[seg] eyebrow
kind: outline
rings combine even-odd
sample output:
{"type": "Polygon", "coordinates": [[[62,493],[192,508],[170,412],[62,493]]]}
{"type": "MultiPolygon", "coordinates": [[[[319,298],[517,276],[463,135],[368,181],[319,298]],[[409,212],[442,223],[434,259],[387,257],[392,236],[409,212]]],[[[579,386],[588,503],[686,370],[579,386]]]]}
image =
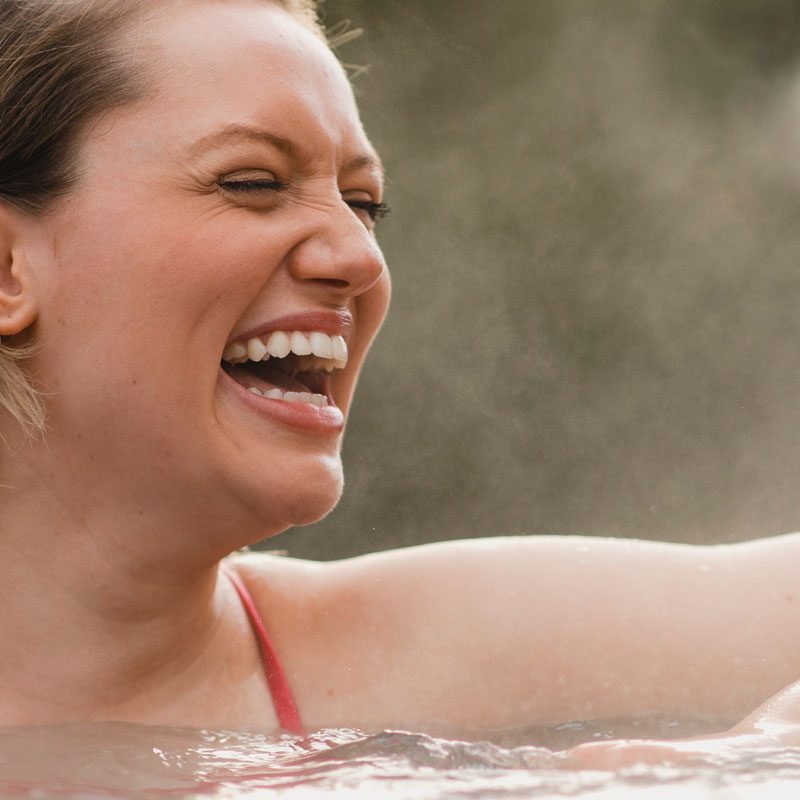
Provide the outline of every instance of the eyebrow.
{"type": "Polygon", "coordinates": [[[380,159],[377,155],[367,154],[363,154],[352,157],[345,162],[342,168],[342,172],[353,172],[366,167],[374,171],[383,179],[384,175],[384,170],[383,165],[380,159]]]}
{"type": "MultiPolygon", "coordinates": [[[[252,141],[273,146],[293,160],[301,162],[305,162],[309,160],[308,156],[302,153],[296,144],[291,140],[268,131],[258,128],[240,124],[231,124],[217,131],[204,136],[194,142],[189,148],[189,154],[193,156],[206,152],[229,142],[244,141],[252,141]]],[[[348,158],[342,166],[342,172],[352,172],[365,168],[373,169],[383,181],[384,171],[382,163],[377,155],[369,153],[363,153],[348,158]]]]}
{"type": "Polygon", "coordinates": [[[204,136],[194,142],[189,149],[190,154],[195,155],[215,148],[232,141],[254,141],[271,145],[275,147],[293,159],[298,159],[300,155],[297,146],[290,140],[267,131],[245,125],[231,124],[219,130],[204,136]]]}

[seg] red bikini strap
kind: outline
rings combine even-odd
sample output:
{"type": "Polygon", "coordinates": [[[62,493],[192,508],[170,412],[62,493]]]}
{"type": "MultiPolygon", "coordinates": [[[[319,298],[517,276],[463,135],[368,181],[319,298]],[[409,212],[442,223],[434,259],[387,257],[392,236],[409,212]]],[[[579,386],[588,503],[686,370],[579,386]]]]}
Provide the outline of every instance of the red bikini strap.
{"type": "Polygon", "coordinates": [[[295,734],[305,734],[290,686],[269,638],[266,628],[251,595],[238,575],[223,567],[224,573],[228,576],[236,590],[248,617],[259,648],[266,678],[280,726],[286,731],[295,734]]]}

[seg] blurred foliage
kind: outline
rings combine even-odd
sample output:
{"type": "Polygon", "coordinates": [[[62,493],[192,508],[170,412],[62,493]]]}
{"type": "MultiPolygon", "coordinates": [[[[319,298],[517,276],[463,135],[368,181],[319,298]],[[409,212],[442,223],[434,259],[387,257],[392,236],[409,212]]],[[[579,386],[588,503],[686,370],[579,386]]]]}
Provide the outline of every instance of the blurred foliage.
{"type": "Polygon", "coordinates": [[[391,214],[379,233],[394,279],[394,307],[365,369],[345,444],[347,487],[341,505],[325,521],[265,543],[300,556],[323,559],[441,539],[511,533],[587,533],[701,542],[730,541],[800,528],[796,480],[800,468],[800,5],[794,0],[354,0],[326,0],[328,24],[348,20],[366,33],[338,53],[351,70],[365,125],[386,163],[391,214]]]}

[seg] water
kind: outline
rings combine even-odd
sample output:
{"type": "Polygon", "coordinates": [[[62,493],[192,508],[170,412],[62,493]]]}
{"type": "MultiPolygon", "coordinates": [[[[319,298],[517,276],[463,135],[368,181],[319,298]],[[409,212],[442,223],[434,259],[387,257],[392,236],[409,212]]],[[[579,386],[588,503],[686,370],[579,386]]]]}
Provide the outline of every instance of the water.
{"type": "Polygon", "coordinates": [[[285,800],[324,798],[446,800],[572,797],[584,800],[622,800],[645,797],[649,800],[689,800],[707,798],[730,800],[800,797],[800,748],[747,751],[676,766],[636,766],[616,773],[575,769],[559,749],[579,742],[621,735],[686,735],[709,729],[709,720],[635,720],[622,724],[579,723],[507,733],[494,738],[495,742],[471,742],[396,731],[369,735],[353,730],[325,730],[303,738],[189,730],[111,723],[0,730],[0,796],[26,798],[199,798],[279,798],[285,800]]]}

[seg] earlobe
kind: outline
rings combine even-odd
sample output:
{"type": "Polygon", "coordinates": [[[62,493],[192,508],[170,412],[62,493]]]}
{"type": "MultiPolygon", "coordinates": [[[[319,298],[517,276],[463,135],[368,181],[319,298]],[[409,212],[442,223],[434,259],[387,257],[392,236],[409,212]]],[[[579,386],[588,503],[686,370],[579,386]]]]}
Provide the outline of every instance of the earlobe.
{"type": "Polygon", "coordinates": [[[36,320],[37,308],[32,290],[28,266],[25,260],[23,249],[19,246],[17,234],[21,232],[15,222],[13,213],[6,208],[0,207],[0,337],[12,336],[26,329],[36,320]]]}

